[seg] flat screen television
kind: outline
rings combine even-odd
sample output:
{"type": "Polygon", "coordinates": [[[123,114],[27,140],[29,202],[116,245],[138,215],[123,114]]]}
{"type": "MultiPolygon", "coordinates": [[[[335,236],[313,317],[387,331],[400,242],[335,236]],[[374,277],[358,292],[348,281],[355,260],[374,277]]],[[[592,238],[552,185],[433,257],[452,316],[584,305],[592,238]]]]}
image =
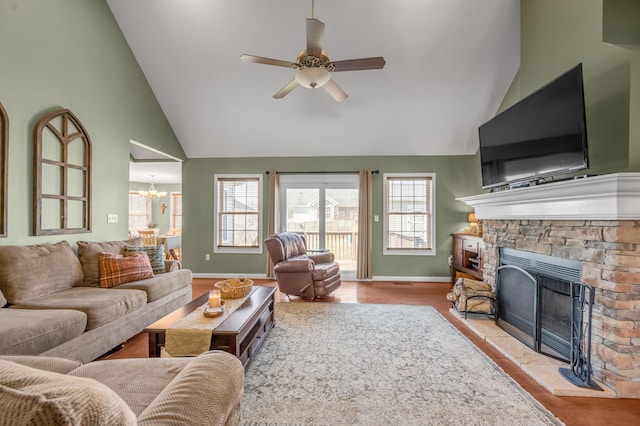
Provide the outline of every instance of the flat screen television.
{"type": "Polygon", "coordinates": [[[588,168],[587,134],[585,113],[582,68],[582,63],[573,68],[493,118],[479,127],[479,134],[482,180],[483,189],[492,188],[525,181],[537,181],[541,179],[570,173],[588,168]]]}

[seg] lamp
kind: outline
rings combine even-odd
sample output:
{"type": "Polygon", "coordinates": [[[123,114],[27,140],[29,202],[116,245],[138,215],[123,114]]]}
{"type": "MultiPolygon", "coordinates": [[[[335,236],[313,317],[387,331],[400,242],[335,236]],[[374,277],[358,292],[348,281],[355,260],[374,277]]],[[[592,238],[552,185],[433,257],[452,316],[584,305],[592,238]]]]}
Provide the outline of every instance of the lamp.
{"type": "Polygon", "coordinates": [[[317,67],[310,67],[308,68],[301,68],[296,74],[295,79],[298,83],[304,87],[313,89],[322,87],[325,84],[330,80],[330,73],[325,68],[317,67]]]}
{"type": "Polygon", "coordinates": [[[469,223],[471,227],[471,233],[473,234],[477,234],[478,232],[478,221],[475,215],[475,213],[469,213],[467,220],[469,223]]]}
{"type": "Polygon", "coordinates": [[[151,183],[149,188],[147,191],[141,190],[139,191],[139,195],[147,200],[147,201],[156,202],[159,198],[167,196],[167,192],[161,191],[163,192],[160,192],[155,189],[154,182],[154,175],[151,175],[151,183]]]}

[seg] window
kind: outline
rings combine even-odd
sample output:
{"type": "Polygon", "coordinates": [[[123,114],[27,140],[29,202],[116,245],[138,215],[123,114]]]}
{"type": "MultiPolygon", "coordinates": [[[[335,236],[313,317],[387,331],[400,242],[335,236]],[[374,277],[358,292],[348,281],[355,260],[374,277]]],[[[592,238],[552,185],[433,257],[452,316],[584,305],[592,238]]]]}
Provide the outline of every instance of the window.
{"type": "Polygon", "coordinates": [[[147,224],[151,223],[151,203],[139,195],[139,192],[135,191],[129,191],[129,234],[133,236],[137,236],[140,229],[147,229],[147,224]]]}
{"type": "Polygon", "coordinates": [[[182,227],[182,196],[181,192],[172,192],[170,195],[170,211],[171,213],[170,228],[176,232],[181,231],[182,227]]]}
{"type": "Polygon", "coordinates": [[[384,255],[435,255],[433,232],[435,220],[434,207],[435,192],[434,188],[435,174],[384,174],[385,225],[385,238],[384,255]]]}
{"type": "Polygon", "coordinates": [[[221,252],[262,253],[262,242],[260,226],[262,222],[262,175],[215,175],[215,196],[216,222],[215,226],[216,238],[214,252],[221,252]]]}

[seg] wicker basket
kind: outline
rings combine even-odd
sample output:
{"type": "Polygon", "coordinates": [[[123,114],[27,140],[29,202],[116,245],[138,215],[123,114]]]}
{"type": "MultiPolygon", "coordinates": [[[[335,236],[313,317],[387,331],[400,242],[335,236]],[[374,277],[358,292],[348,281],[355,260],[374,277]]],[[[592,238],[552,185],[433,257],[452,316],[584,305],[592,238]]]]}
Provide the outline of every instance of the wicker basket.
{"type": "Polygon", "coordinates": [[[224,299],[234,299],[241,298],[247,296],[250,292],[252,288],[253,284],[253,280],[242,277],[236,279],[229,279],[222,281],[216,282],[215,287],[219,289],[221,293],[221,297],[224,299]]]}

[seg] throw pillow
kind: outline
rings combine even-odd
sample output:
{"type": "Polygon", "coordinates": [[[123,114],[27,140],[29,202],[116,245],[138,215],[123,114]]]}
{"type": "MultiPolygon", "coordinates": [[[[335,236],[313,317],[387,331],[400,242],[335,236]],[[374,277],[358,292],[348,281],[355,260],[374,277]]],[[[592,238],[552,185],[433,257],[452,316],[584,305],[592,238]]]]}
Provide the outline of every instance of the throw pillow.
{"type": "Polygon", "coordinates": [[[17,304],[27,300],[68,289],[83,283],[83,271],[77,256],[67,241],[61,241],[57,243],[22,246],[0,246],[0,290],[9,303],[17,304]]]}
{"type": "Polygon", "coordinates": [[[94,380],[40,370],[0,359],[0,406],[4,407],[0,412],[0,424],[23,425],[39,424],[43,425],[136,425],[136,415],[117,394],[106,386],[94,380]]]}
{"type": "Polygon", "coordinates": [[[0,290],[0,307],[4,307],[7,303],[7,301],[5,297],[4,296],[0,290]]]}
{"type": "Polygon", "coordinates": [[[100,277],[99,258],[100,253],[123,254],[123,248],[127,246],[142,246],[142,238],[138,237],[133,239],[116,241],[100,242],[78,241],[77,246],[78,256],[82,265],[82,269],[84,274],[84,280],[83,285],[93,287],[99,286],[100,277]]]}
{"type": "Polygon", "coordinates": [[[136,281],[153,277],[154,275],[148,255],[144,252],[140,252],[126,256],[107,253],[101,253],[99,256],[100,278],[100,286],[104,288],[110,288],[128,282],[136,281]]]}
{"type": "Polygon", "coordinates": [[[134,253],[145,252],[149,257],[154,274],[166,272],[166,268],[164,258],[164,247],[159,245],[154,246],[126,247],[124,249],[124,256],[134,253]]]}

